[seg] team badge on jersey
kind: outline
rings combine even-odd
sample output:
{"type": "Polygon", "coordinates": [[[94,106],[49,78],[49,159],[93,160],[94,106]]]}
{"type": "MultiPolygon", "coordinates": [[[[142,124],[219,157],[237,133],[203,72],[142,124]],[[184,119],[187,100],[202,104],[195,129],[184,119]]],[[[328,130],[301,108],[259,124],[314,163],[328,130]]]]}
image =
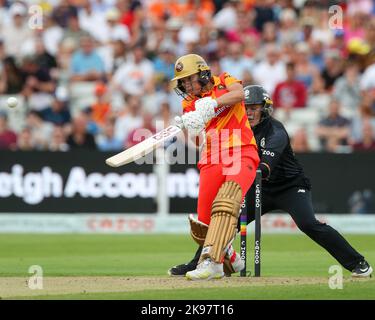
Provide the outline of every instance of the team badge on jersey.
{"type": "Polygon", "coordinates": [[[263,137],[260,142],[260,145],[263,149],[265,146],[265,137],[263,137]]]}

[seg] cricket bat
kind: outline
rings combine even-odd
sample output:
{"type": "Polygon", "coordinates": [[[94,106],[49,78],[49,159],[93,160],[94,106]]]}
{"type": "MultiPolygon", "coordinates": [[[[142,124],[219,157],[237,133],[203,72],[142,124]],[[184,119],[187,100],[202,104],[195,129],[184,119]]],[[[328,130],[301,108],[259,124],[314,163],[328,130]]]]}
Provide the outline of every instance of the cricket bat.
{"type": "Polygon", "coordinates": [[[106,164],[112,167],[118,167],[127,164],[136,160],[146,155],[154,150],[164,143],[167,140],[172,138],[181,132],[181,128],[175,125],[171,125],[152,136],[137,144],[107,159],[106,160],[106,164]]]}

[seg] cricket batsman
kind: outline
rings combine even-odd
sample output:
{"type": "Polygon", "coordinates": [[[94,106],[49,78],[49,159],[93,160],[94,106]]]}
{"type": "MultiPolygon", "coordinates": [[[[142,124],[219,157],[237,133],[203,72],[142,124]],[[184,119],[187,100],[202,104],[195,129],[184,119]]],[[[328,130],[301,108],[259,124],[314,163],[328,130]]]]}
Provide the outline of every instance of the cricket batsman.
{"type": "MultiPolygon", "coordinates": [[[[278,121],[271,116],[273,110],[272,101],[263,87],[254,85],[244,87],[245,105],[248,119],[253,130],[259,149],[260,161],[259,167],[262,172],[262,214],[278,209],[289,213],[300,230],[331,254],[343,267],[351,272],[353,277],[370,277],[373,270],[365,258],[352,247],[343,236],[330,226],[317,220],[313,210],[311,195],[311,185],[295,155],[291,147],[289,137],[282,123],[278,121]]],[[[196,256],[189,263],[176,266],[170,269],[169,273],[176,276],[184,274],[195,267],[202,248],[197,249],[196,256]]],[[[252,187],[246,197],[247,203],[253,207],[255,200],[255,193],[252,187]]],[[[254,212],[248,211],[248,224],[255,219],[254,212]]]]}
{"type": "Polygon", "coordinates": [[[183,115],[175,119],[177,124],[184,127],[194,137],[205,136],[205,141],[198,165],[200,176],[197,212],[199,218],[189,217],[192,237],[202,248],[194,268],[185,274],[189,280],[203,280],[218,279],[224,276],[223,263],[232,268],[231,272],[239,272],[244,266],[239,254],[235,252],[231,244],[236,234],[240,207],[244,197],[255,179],[256,169],[259,163],[259,159],[256,142],[246,115],[244,104],[244,92],[241,82],[225,72],[217,76],[212,75],[210,68],[201,56],[194,54],[189,54],[181,57],[175,62],[175,77],[171,80],[176,82],[175,91],[184,98],[182,103],[183,115]]]}

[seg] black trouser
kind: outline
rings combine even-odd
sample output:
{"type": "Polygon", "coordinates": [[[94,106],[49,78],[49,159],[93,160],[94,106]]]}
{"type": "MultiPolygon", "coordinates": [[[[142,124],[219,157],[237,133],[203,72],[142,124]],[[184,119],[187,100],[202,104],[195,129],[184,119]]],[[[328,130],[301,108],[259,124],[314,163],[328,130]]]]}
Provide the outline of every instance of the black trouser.
{"type": "MultiPolygon", "coordinates": [[[[317,220],[314,213],[312,203],[310,191],[299,187],[294,187],[280,193],[271,195],[266,192],[262,191],[262,215],[270,211],[279,209],[288,212],[300,230],[325,249],[347,270],[352,271],[359,262],[364,259],[343,237],[343,236],[330,226],[317,220]]],[[[254,205],[255,197],[254,188],[251,188],[246,197],[248,211],[248,223],[252,222],[255,218],[254,213],[254,205]]]]}

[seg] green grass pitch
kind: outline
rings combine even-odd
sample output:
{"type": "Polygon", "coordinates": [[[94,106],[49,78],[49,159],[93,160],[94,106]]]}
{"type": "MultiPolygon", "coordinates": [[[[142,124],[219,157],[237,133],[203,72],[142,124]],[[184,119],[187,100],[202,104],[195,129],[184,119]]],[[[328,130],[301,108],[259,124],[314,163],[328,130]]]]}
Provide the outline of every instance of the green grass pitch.
{"type": "MultiPolygon", "coordinates": [[[[375,278],[355,280],[351,279],[349,271],[344,270],[343,288],[334,290],[328,287],[329,267],[338,264],[329,254],[304,235],[262,235],[262,278],[240,278],[236,276],[215,281],[193,282],[180,278],[167,277],[167,270],[170,266],[190,260],[196,247],[188,235],[86,235],[68,234],[64,235],[0,234],[0,299],[161,299],[238,299],[375,299],[375,278]],[[27,272],[32,264],[43,267],[43,290],[32,290],[27,287],[27,281],[32,275],[27,272]]],[[[375,235],[346,235],[347,240],[375,266],[375,235]]],[[[248,242],[248,269],[253,272],[253,236],[250,234],[248,242]]],[[[234,247],[239,248],[237,239],[234,247]]]]}

